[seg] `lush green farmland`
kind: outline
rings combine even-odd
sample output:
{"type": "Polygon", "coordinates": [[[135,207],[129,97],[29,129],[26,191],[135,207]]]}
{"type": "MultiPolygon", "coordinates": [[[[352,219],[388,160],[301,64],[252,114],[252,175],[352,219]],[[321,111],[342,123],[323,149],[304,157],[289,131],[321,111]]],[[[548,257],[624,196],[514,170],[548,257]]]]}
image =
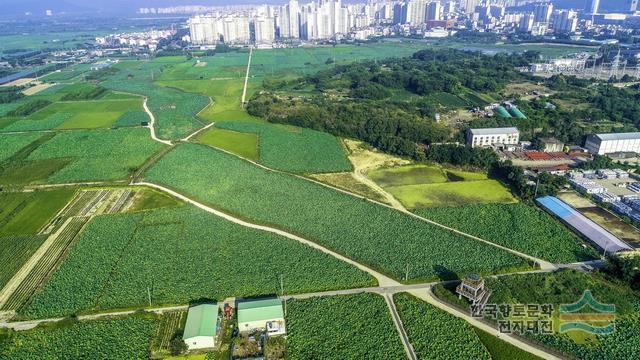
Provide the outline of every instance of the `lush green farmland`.
{"type": "Polygon", "coordinates": [[[394,296],[395,303],[410,341],[419,359],[491,359],[490,355],[474,331],[472,326],[466,322],[408,294],[402,293],[394,296]]]}
{"type": "Polygon", "coordinates": [[[258,134],[241,132],[219,128],[211,128],[198,136],[197,140],[202,143],[228,151],[248,159],[256,161],[258,160],[258,134]]]}
{"type": "Polygon", "coordinates": [[[33,142],[40,138],[43,134],[12,134],[8,135],[0,135],[0,164],[11,157],[23,148],[33,142]]]}
{"type": "Polygon", "coordinates": [[[194,116],[210,103],[206,96],[192,93],[187,93],[176,89],[156,85],[152,82],[165,71],[173,66],[176,62],[163,62],[163,60],[155,60],[150,62],[124,61],[113,66],[120,71],[105,81],[101,85],[110,89],[143,95],[148,98],[148,105],[156,118],[156,127],[159,137],[174,140],[182,138],[198,129],[203,124],[194,116]]]}
{"type": "Polygon", "coordinates": [[[367,274],[330,256],[288,239],[236,225],[192,207],[177,208],[137,213],[99,216],[88,225],[62,265],[23,312],[28,317],[45,317],[71,314],[81,311],[148,306],[147,287],[151,288],[152,305],[169,304],[183,304],[193,300],[206,298],[218,300],[233,296],[254,296],[275,294],[280,291],[280,275],[284,276],[284,289],[286,294],[375,285],[375,280],[367,274]],[[78,269],[84,269],[82,278],[77,276],[78,269]]]}
{"type": "Polygon", "coordinates": [[[542,359],[519,348],[484,331],[475,327],[475,331],[479,339],[480,339],[491,355],[491,359],[496,360],[540,360],[542,359]]]}
{"type": "Polygon", "coordinates": [[[307,129],[281,125],[238,122],[217,123],[215,127],[246,133],[258,133],[259,151],[259,162],[270,168],[292,172],[305,172],[310,173],[350,171],[352,167],[346,156],[343,148],[337,138],[330,134],[307,129]]]}
{"type": "Polygon", "coordinates": [[[186,60],[184,57],[176,64],[162,73],[160,80],[206,80],[229,79],[233,78],[244,79],[248,62],[249,55],[248,51],[236,51],[238,52],[220,53],[210,57],[202,57],[195,60],[186,60]]]}
{"type": "Polygon", "coordinates": [[[111,126],[125,113],[132,110],[142,110],[142,99],[133,99],[129,100],[105,100],[87,101],[57,102],[3,129],[5,131],[45,130],[57,128],[58,129],[83,129],[106,128],[111,126]]]}
{"type": "MultiPolygon", "coordinates": [[[[161,80],[156,83],[160,85],[173,88],[177,88],[186,92],[203,94],[209,97],[213,100],[213,104],[202,111],[199,115],[200,118],[210,121],[257,121],[259,120],[249,115],[246,111],[241,108],[241,102],[244,85],[244,78],[240,79],[204,80],[161,80]]],[[[254,83],[250,82],[249,86],[252,87],[254,83]]],[[[250,96],[248,89],[248,96],[250,96]]]]}
{"type": "Polygon", "coordinates": [[[565,227],[554,220],[544,212],[524,204],[510,204],[471,205],[458,207],[432,208],[419,210],[415,212],[424,217],[507,247],[550,261],[558,263],[565,263],[581,261],[596,258],[597,254],[590,248],[586,249],[582,246],[582,242],[565,227]]]}
{"type": "Polygon", "coordinates": [[[139,110],[141,111],[128,111],[122,114],[114,124],[114,126],[118,127],[122,127],[139,126],[145,122],[149,123],[150,119],[146,112],[139,110]]]}
{"type": "Polygon", "coordinates": [[[288,337],[287,336],[288,359],[401,359],[406,357],[400,338],[396,330],[387,306],[382,296],[368,293],[355,295],[338,296],[300,300],[292,300],[287,303],[288,310],[286,318],[288,337]]]}
{"type": "Polygon", "coordinates": [[[232,156],[202,145],[183,144],[178,146],[152,167],[147,174],[146,179],[163,184],[200,199],[217,207],[259,223],[268,223],[301,235],[397,278],[404,278],[408,264],[410,268],[409,280],[430,279],[437,276],[451,277],[453,273],[464,274],[471,271],[485,273],[498,272],[506,269],[525,265],[522,260],[508,253],[485,244],[460,236],[394,210],[365,201],[289,175],[266,171],[232,156]],[[189,172],[182,171],[186,167],[190,168],[189,172]]]}
{"type": "Polygon", "coordinates": [[[2,263],[2,270],[0,273],[0,289],[2,289],[13,276],[34,253],[46,239],[46,236],[30,235],[32,236],[8,236],[0,237],[0,263],[2,263]]]}
{"type": "Polygon", "coordinates": [[[133,317],[103,320],[76,322],[67,322],[50,326],[36,328],[31,330],[5,334],[0,333],[0,358],[10,360],[50,359],[73,360],[81,358],[102,359],[120,359],[125,360],[149,358],[149,346],[156,320],[152,317],[146,318],[137,316],[133,317]]]}
{"type": "Polygon", "coordinates": [[[83,64],[78,64],[68,67],[57,72],[54,72],[45,76],[41,78],[42,81],[51,82],[62,82],[70,80],[83,74],[90,70],[92,66],[92,64],[81,63],[83,64]]]}
{"type": "Polygon", "coordinates": [[[151,140],[147,129],[137,128],[135,129],[99,130],[64,132],[58,134],[31,153],[28,160],[46,160],[60,158],[71,158],[71,163],[58,171],[46,180],[51,183],[62,183],[97,180],[113,180],[125,178],[154,153],[164,146],[151,140]]]}
{"type": "Polygon", "coordinates": [[[430,46],[429,44],[416,42],[390,42],[388,43],[380,43],[362,44],[357,46],[349,45],[325,46],[319,47],[260,50],[254,51],[252,61],[251,74],[260,77],[276,77],[280,79],[312,73],[333,66],[328,60],[334,60],[340,64],[355,62],[360,60],[407,56],[411,55],[417,51],[430,46]]]}
{"type": "Polygon", "coordinates": [[[389,192],[402,202],[408,208],[421,208],[426,207],[449,206],[483,203],[513,203],[517,201],[509,191],[497,181],[493,180],[480,180],[478,181],[451,182],[443,183],[396,186],[385,188],[389,192]]]}
{"type": "Polygon", "coordinates": [[[65,206],[75,193],[75,189],[71,188],[63,188],[61,189],[23,193],[10,193],[0,194],[0,236],[21,235],[36,235],[40,229],[44,226],[65,206]]]}

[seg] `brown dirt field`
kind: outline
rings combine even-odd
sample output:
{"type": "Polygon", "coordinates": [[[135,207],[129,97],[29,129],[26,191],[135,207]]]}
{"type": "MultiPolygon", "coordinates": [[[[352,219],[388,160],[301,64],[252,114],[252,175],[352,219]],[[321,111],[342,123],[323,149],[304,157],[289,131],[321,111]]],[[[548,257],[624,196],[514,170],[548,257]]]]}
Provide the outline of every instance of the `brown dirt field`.
{"type": "Polygon", "coordinates": [[[28,96],[36,94],[52,86],[54,86],[54,84],[48,83],[40,83],[21,92],[25,95],[28,96]]]}

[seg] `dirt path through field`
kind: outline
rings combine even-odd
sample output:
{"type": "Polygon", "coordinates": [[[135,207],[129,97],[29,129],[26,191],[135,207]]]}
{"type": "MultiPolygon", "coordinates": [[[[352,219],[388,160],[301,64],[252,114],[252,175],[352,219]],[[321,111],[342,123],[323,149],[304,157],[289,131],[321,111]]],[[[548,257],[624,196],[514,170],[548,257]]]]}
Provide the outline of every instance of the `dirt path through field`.
{"type": "Polygon", "coordinates": [[[253,48],[251,48],[250,51],[248,63],[246,73],[245,79],[243,92],[241,102],[241,107],[244,108],[246,100],[246,96],[250,71],[251,64],[252,58],[253,48]]]}
{"type": "Polygon", "coordinates": [[[143,108],[150,118],[150,122],[148,126],[150,130],[150,134],[152,139],[155,141],[162,143],[166,145],[173,146],[173,143],[170,141],[161,139],[156,136],[155,125],[156,120],[154,115],[153,114],[149,109],[147,103],[149,98],[145,97],[143,104],[143,108]]]}

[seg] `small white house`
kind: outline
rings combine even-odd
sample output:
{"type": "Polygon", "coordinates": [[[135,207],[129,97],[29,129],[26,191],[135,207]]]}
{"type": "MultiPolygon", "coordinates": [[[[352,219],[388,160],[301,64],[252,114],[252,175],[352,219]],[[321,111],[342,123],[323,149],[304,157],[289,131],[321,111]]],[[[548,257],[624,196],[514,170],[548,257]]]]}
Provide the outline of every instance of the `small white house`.
{"type": "Polygon", "coordinates": [[[203,304],[195,306],[189,308],[185,329],[183,335],[183,339],[189,350],[211,348],[215,348],[215,340],[219,325],[218,308],[217,304],[203,304]]]}

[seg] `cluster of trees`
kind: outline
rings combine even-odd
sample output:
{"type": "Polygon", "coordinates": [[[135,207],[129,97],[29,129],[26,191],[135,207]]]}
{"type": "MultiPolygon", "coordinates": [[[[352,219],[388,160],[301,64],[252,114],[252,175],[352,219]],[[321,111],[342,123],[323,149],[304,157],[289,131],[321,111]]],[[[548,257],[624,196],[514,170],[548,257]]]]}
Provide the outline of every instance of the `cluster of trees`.
{"type": "Polygon", "coordinates": [[[521,167],[513,165],[511,161],[500,162],[498,161],[493,163],[489,170],[489,175],[494,178],[499,179],[504,183],[508,184],[512,191],[521,198],[527,200],[532,200],[536,197],[551,195],[556,195],[558,191],[565,185],[567,181],[565,177],[560,177],[547,173],[540,173],[536,180],[536,184],[534,185],[521,167]]]}
{"type": "Polygon", "coordinates": [[[11,111],[6,114],[9,117],[20,117],[27,116],[51,104],[51,101],[39,99],[26,103],[11,111]]]}
{"type": "Polygon", "coordinates": [[[384,151],[408,157],[421,158],[425,155],[418,144],[426,144],[436,141],[443,141],[449,137],[449,131],[444,127],[431,120],[424,118],[400,106],[390,106],[372,101],[342,102],[329,100],[322,98],[315,98],[311,101],[286,100],[269,94],[262,94],[253,98],[248,105],[247,110],[252,115],[261,117],[271,122],[288,124],[327,132],[338,136],[358,138],[384,151]]]}
{"type": "Polygon", "coordinates": [[[459,166],[471,166],[477,168],[487,169],[499,160],[496,154],[492,149],[480,148],[474,148],[452,144],[444,144],[442,145],[431,145],[426,153],[426,159],[431,161],[459,166]]]}
{"type": "Polygon", "coordinates": [[[247,108],[250,114],[264,118],[270,122],[284,123],[328,132],[335,135],[358,138],[384,151],[419,158],[432,156],[451,163],[465,163],[479,167],[487,167],[491,162],[484,153],[477,153],[473,150],[455,149],[453,155],[445,155],[445,151],[434,150],[432,155],[425,155],[422,145],[448,141],[452,134],[443,126],[436,123],[434,116],[437,111],[437,101],[429,95],[445,92],[455,95],[470,91],[493,92],[501,90],[508,82],[525,77],[515,67],[527,65],[531,54],[509,56],[505,55],[488,56],[473,52],[444,49],[419,51],[409,58],[395,58],[379,61],[368,61],[338,66],[295,80],[265,82],[265,89],[273,93],[259,93],[251,99],[247,108]],[[309,96],[297,98],[280,94],[305,88],[311,84],[319,93],[309,96]],[[394,94],[407,92],[417,95],[409,97],[401,96],[394,98],[394,94]],[[340,94],[344,96],[325,96],[325,93],[340,94]]]}
{"type": "Polygon", "coordinates": [[[597,92],[589,97],[588,101],[592,106],[596,108],[596,112],[590,111],[589,114],[593,120],[608,120],[623,123],[632,124],[640,129],[640,92],[633,90],[615,87],[611,85],[603,85],[598,87],[597,92]]]}
{"type": "Polygon", "coordinates": [[[103,95],[108,89],[98,86],[95,87],[81,90],[81,91],[70,92],[64,95],[60,100],[67,101],[78,101],[95,99],[103,95]]]}
{"type": "Polygon", "coordinates": [[[105,80],[110,77],[117,74],[120,70],[118,68],[112,67],[108,67],[96,71],[92,71],[86,75],[85,76],[85,80],[90,81],[95,81],[97,82],[105,80]]]}
{"type": "Polygon", "coordinates": [[[25,96],[21,93],[22,89],[18,87],[12,86],[8,86],[10,87],[0,87],[0,104],[10,103],[23,97],[25,96]]]}
{"type": "Polygon", "coordinates": [[[605,271],[608,275],[629,285],[632,290],[640,291],[640,257],[636,256],[629,256],[627,257],[618,255],[608,256],[605,271]]]}

